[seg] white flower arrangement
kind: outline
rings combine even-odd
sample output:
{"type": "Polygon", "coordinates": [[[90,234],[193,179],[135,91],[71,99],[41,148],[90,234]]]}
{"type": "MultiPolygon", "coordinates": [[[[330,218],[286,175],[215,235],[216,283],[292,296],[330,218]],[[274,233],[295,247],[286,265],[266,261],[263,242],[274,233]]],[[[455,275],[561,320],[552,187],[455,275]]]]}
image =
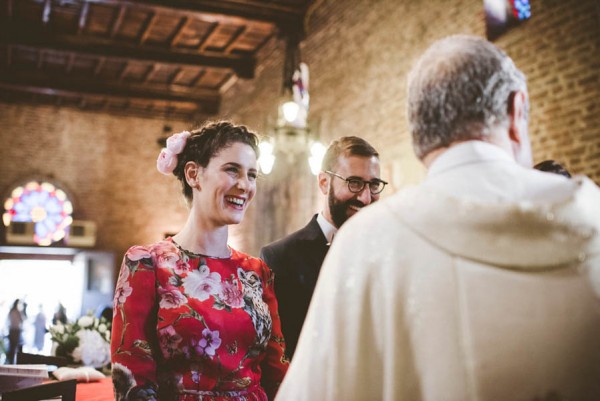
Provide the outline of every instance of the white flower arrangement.
{"type": "Polygon", "coordinates": [[[55,346],[53,347],[57,356],[63,356],[74,363],[101,368],[107,365],[110,361],[110,323],[104,318],[99,319],[91,315],[86,315],[79,318],[76,322],[64,324],[59,323],[50,327],[51,338],[55,346]]]}

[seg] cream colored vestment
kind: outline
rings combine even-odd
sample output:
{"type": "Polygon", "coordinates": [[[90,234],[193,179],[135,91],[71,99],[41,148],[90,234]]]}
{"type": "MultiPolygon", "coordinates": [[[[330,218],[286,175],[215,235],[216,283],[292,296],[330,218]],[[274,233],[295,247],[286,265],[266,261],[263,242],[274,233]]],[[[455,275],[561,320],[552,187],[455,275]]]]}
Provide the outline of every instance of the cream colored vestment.
{"type": "Polygon", "coordinates": [[[276,401],[327,400],[337,401],[404,400],[415,401],[600,400],[600,189],[585,177],[569,179],[520,167],[498,148],[481,142],[468,142],[446,152],[420,186],[404,190],[362,210],[340,229],[324,262],[295,355],[276,401]]]}

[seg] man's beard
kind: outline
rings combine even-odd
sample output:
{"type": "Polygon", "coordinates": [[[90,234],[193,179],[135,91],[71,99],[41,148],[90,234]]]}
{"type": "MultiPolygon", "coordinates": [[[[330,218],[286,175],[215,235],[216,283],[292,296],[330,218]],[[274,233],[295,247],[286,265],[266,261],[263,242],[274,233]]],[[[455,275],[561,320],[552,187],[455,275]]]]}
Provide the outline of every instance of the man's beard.
{"type": "Polygon", "coordinates": [[[358,200],[353,198],[343,201],[338,200],[335,196],[334,189],[332,184],[330,184],[329,192],[328,197],[328,203],[329,209],[334,225],[339,229],[348,218],[348,208],[353,205],[360,207],[366,206],[362,202],[358,200]]]}

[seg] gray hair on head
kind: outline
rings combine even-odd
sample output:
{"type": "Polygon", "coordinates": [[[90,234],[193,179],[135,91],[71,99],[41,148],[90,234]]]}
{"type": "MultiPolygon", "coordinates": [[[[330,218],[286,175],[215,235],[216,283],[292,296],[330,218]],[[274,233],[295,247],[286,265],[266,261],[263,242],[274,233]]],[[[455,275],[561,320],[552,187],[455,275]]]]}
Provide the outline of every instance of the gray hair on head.
{"type": "Polygon", "coordinates": [[[524,74],[518,70],[508,55],[491,43],[482,38],[465,35],[453,35],[437,41],[427,49],[417,62],[409,75],[408,88],[408,120],[415,153],[421,159],[433,150],[450,146],[454,142],[483,138],[491,134],[491,128],[500,125],[507,125],[511,98],[517,90],[526,91],[526,80],[524,74]]]}

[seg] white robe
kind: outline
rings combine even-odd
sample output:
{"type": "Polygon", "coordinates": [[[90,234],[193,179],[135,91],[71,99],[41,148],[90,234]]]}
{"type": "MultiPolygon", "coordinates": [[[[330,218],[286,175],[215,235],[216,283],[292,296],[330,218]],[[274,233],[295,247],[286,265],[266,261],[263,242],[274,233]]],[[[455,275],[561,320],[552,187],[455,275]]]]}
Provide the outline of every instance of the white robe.
{"type": "Polygon", "coordinates": [[[420,186],[400,192],[369,207],[354,216],[340,229],[324,262],[293,361],[277,395],[276,401],[325,400],[339,401],[400,400],[419,401],[600,400],[600,189],[586,177],[569,180],[557,175],[521,168],[497,147],[481,142],[469,142],[451,148],[431,166],[427,179],[420,186]]]}

